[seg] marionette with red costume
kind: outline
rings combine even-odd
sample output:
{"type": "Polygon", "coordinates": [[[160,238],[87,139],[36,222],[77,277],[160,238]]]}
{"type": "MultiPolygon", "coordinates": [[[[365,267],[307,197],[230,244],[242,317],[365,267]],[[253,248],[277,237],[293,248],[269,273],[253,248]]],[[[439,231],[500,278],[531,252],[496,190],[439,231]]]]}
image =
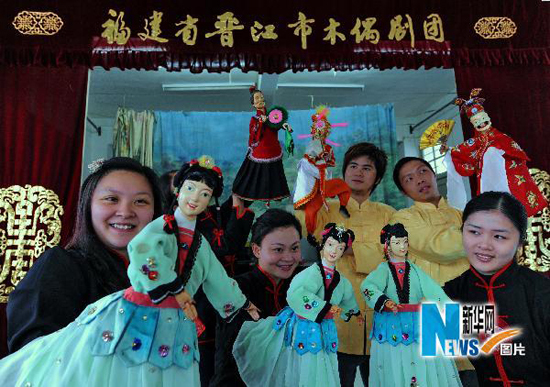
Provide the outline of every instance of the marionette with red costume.
{"type": "MultiPolygon", "coordinates": [[[[527,155],[515,141],[505,134],[493,127],[489,116],[482,106],[484,99],[478,97],[482,89],[473,89],[468,100],[458,98],[454,101],[468,117],[476,130],[475,136],[453,148],[446,156],[446,160],[448,168],[448,181],[447,186],[450,197],[464,191],[459,176],[471,176],[475,174],[477,181],[477,195],[484,192],[491,191],[509,192],[522,202],[526,209],[529,216],[533,216],[547,206],[546,201],[530,174],[526,163],[530,160],[527,155]]],[[[446,151],[447,147],[443,145],[441,151],[446,151]]],[[[460,202],[465,202],[465,194],[460,202]]]]}
{"type": "Polygon", "coordinates": [[[254,86],[250,88],[251,96],[250,100],[256,111],[256,115],[250,119],[249,130],[248,153],[235,178],[233,186],[233,193],[242,199],[248,201],[258,200],[268,202],[272,200],[280,200],[290,196],[282,161],[283,151],[278,139],[278,132],[281,128],[290,133],[292,130],[288,124],[282,121],[282,116],[279,110],[273,114],[275,118],[275,124],[268,120],[272,118],[266,111],[263,93],[254,86]]]}
{"type": "Polygon", "coordinates": [[[336,146],[340,145],[327,140],[333,126],[346,126],[346,124],[332,124],[328,121],[329,109],[324,106],[320,106],[312,117],[311,135],[299,136],[301,138],[312,137],[312,140],[308,146],[304,155],[298,164],[298,172],[293,200],[295,209],[303,209],[305,213],[305,220],[307,232],[313,235],[316,225],[317,212],[324,206],[328,208],[325,198],[338,196],[340,203],[340,211],[348,218],[349,214],[346,207],[352,191],[343,179],[331,179],[332,173],[327,168],[335,166],[334,150],[328,142],[336,146]]]}

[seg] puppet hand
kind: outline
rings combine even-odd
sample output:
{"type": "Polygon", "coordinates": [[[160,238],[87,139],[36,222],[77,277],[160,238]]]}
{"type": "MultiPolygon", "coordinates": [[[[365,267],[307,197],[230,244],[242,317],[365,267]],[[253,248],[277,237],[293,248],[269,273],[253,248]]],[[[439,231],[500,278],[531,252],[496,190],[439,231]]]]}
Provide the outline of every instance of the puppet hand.
{"type": "Polygon", "coordinates": [[[447,144],[443,144],[441,145],[439,150],[440,154],[444,154],[449,150],[449,146],[447,144]]]}
{"type": "Polygon", "coordinates": [[[197,316],[197,312],[194,305],[194,301],[187,291],[184,290],[176,295],[175,296],[177,302],[184,312],[187,318],[191,320],[195,320],[197,316]]]}
{"type": "Polygon", "coordinates": [[[263,122],[265,122],[267,120],[267,116],[263,115],[260,116],[260,121],[263,122]]]}
{"type": "Polygon", "coordinates": [[[356,316],[357,321],[359,326],[362,326],[365,322],[365,320],[363,316],[361,315],[357,315],[359,316],[356,316]]]}
{"type": "Polygon", "coordinates": [[[396,303],[395,302],[391,300],[387,300],[385,303],[385,307],[389,309],[395,314],[398,312],[398,308],[396,303]]]}
{"type": "Polygon", "coordinates": [[[293,130],[288,123],[285,123],[282,125],[283,129],[287,130],[290,134],[291,132],[292,134],[293,130]]]}
{"type": "Polygon", "coordinates": [[[250,302],[248,308],[245,309],[253,319],[254,321],[258,321],[260,318],[260,314],[259,316],[260,309],[255,306],[252,302],[250,302]]]}

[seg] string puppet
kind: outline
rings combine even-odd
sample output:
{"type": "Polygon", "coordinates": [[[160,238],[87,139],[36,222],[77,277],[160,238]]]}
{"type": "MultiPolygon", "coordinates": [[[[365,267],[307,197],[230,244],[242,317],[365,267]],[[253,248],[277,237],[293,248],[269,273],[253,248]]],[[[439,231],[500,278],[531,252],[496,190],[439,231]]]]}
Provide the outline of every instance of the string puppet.
{"type": "Polygon", "coordinates": [[[88,306],[75,321],[57,332],[36,339],[20,350],[0,361],[0,385],[59,386],[63,385],[86,386],[178,386],[184,381],[187,386],[200,386],[198,341],[197,335],[200,328],[195,322],[197,314],[192,297],[200,286],[215,309],[225,319],[232,319],[240,308],[245,308],[254,319],[259,318],[257,309],[245,298],[235,281],[229,278],[204,237],[195,228],[197,218],[206,208],[212,197],[218,198],[223,188],[222,174],[210,158],[205,157],[184,164],[174,178],[178,189],[177,208],[174,213],[160,217],[148,224],[128,245],[130,264],[127,271],[132,287],[107,296],[88,306]]]}
{"type": "Polygon", "coordinates": [[[346,218],[350,216],[346,207],[351,194],[351,190],[343,179],[332,179],[332,172],[328,169],[335,166],[334,152],[331,145],[341,146],[328,138],[333,127],[345,127],[347,123],[336,123],[332,124],[327,120],[330,112],[326,106],[319,106],[312,117],[311,134],[297,136],[301,138],[311,138],[304,155],[298,164],[298,172],[293,200],[295,209],[303,209],[305,213],[306,230],[312,235],[316,227],[317,212],[323,207],[329,209],[325,198],[338,196],[340,203],[340,211],[346,218]]]}
{"type": "Polygon", "coordinates": [[[345,321],[349,321],[352,315],[359,315],[359,310],[351,283],[334,268],[346,249],[350,247],[355,237],[352,231],[330,222],[324,228],[320,250],[320,260],[295,276],[290,285],[287,295],[288,306],[283,309],[276,315],[257,322],[244,322],[233,347],[233,353],[242,379],[249,386],[279,387],[310,386],[340,386],[337,357],[338,341],[336,326],[333,319],[339,316],[345,321]]]}
{"type": "Polygon", "coordinates": [[[266,112],[264,94],[254,86],[250,88],[250,100],[257,113],[251,118],[249,126],[249,137],[247,154],[235,178],[233,186],[233,193],[245,201],[265,201],[268,205],[271,200],[280,200],[290,195],[282,161],[283,151],[278,139],[278,130],[283,129],[287,136],[286,143],[287,151],[291,153],[293,149],[293,142],[290,134],[292,130],[287,122],[288,113],[283,107],[274,107],[266,112]]]}
{"type": "Polygon", "coordinates": [[[453,387],[462,385],[453,359],[440,356],[425,358],[420,355],[419,338],[419,320],[420,302],[424,300],[441,303],[451,302],[439,285],[428,275],[416,265],[408,261],[408,232],[400,222],[392,225],[386,225],[381,232],[380,240],[384,247],[384,256],[387,261],[382,263],[364,279],[360,287],[368,306],[374,309],[373,327],[371,333],[370,369],[368,385],[374,387],[394,386],[398,387],[423,386],[442,386],[453,387]]]}
{"type": "MultiPolygon", "coordinates": [[[[520,200],[525,207],[529,216],[533,216],[547,206],[547,202],[529,173],[527,165],[529,158],[519,145],[511,138],[493,127],[489,116],[483,107],[484,99],[478,97],[482,89],[472,89],[469,100],[458,98],[454,101],[460,108],[461,112],[466,114],[475,129],[475,136],[453,148],[446,154],[446,161],[448,168],[448,189],[450,201],[457,203],[457,207],[464,208],[466,199],[463,182],[460,176],[470,176],[475,175],[477,180],[477,195],[489,191],[500,191],[510,193],[520,200]],[[461,194],[455,201],[454,197],[457,193],[461,194]]],[[[446,152],[449,148],[443,144],[440,152],[446,152]]]]}

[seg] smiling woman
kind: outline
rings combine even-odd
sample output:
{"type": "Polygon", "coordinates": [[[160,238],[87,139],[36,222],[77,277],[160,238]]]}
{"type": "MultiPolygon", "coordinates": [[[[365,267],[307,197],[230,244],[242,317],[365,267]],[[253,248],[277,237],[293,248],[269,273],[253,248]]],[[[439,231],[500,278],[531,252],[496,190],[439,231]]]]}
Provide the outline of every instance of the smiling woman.
{"type": "Polygon", "coordinates": [[[150,169],[129,158],[118,157],[107,160],[95,162],[90,168],[92,172],[84,182],[81,189],[74,233],[66,249],[57,246],[47,251],[39,258],[25,277],[11,294],[7,308],[9,350],[14,352],[36,338],[54,332],[72,322],[86,306],[106,295],[129,286],[129,282],[126,272],[128,261],[126,248],[131,239],[154,218],[161,214],[162,196],[155,173],[150,169]]]}

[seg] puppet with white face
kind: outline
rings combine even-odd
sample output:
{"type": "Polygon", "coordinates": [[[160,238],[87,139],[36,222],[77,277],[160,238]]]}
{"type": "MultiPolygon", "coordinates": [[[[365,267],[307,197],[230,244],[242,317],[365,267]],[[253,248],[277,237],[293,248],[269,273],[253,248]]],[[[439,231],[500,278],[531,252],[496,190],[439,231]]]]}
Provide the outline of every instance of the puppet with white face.
{"type": "MultiPolygon", "coordinates": [[[[483,107],[484,99],[478,97],[482,89],[473,89],[468,100],[458,98],[454,101],[468,117],[475,129],[475,136],[451,149],[445,157],[448,175],[447,182],[447,188],[449,203],[460,210],[464,208],[467,198],[462,177],[475,175],[477,179],[477,195],[489,191],[496,191],[512,193],[525,207],[529,216],[534,215],[547,206],[547,202],[529,173],[527,165],[529,159],[527,155],[515,141],[492,126],[491,119],[483,107]]],[[[441,151],[446,153],[448,146],[442,146],[441,151]]]]}

